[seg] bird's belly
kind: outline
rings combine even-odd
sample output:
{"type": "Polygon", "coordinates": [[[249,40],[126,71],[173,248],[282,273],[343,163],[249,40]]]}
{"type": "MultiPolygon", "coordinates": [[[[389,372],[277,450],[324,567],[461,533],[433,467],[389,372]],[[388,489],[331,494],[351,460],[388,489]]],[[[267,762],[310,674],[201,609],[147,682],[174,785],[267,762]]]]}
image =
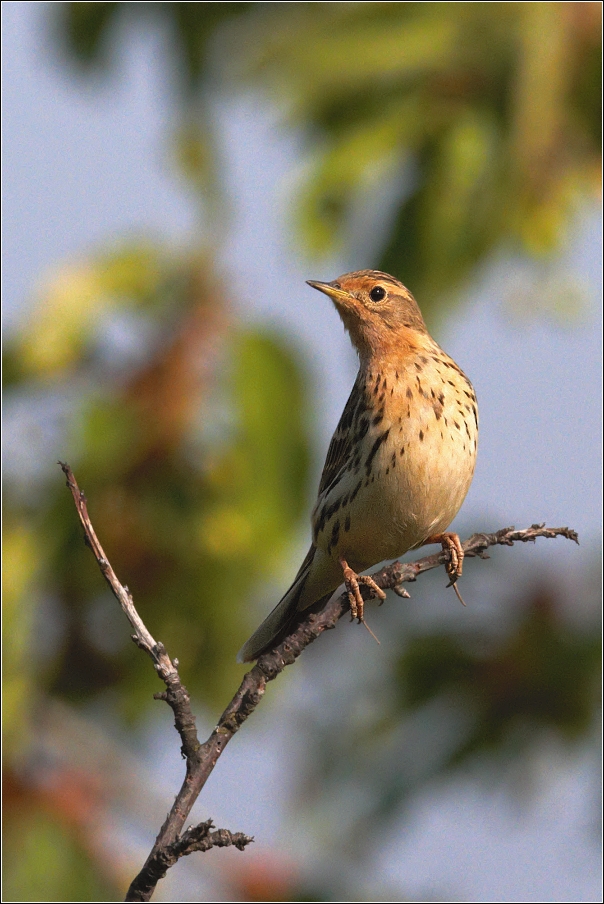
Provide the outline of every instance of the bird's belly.
{"type": "Polygon", "coordinates": [[[426,412],[425,417],[414,418],[410,421],[390,423],[388,435],[370,462],[366,455],[356,469],[351,469],[318,505],[315,511],[315,543],[332,557],[343,557],[354,570],[361,571],[385,559],[394,558],[423,543],[430,536],[444,531],[456,515],[468,491],[474,471],[476,448],[474,431],[464,423],[456,428],[456,421],[430,418],[426,412]],[[326,515],[321,523],[321,512],[326,515]]]}

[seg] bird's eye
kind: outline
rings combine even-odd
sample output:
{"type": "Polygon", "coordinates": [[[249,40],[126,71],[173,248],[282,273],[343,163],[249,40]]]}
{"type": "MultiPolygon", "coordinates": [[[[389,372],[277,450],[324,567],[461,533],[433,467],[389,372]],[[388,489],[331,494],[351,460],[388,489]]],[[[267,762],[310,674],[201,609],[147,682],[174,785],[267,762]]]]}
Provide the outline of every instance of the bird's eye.
{"type": "Polygon", "coordinates": [[[369,296],[373,302],[378,302],[383,300],[386,295],[386,292],[384,288],[380,286],[376,286],[370,291],[369,296]]]}

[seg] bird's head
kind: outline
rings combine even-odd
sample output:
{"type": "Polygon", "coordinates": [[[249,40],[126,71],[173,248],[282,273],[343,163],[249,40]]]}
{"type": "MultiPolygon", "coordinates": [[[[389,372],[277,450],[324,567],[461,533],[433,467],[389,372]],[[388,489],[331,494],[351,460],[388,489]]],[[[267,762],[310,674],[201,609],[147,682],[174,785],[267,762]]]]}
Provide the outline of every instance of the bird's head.
{"type": "Polygon", "coordinates": [[[427,335],[427,329],[419,308],[413,296],[403,284],[388,274],[373,270],[363,270],[345,274],[332,282],[306,281],[309,285],[327,295],[332,299],[361,358],[373,357],[389,350],[394,346],[411,342],[414,334],[427,335]]]}

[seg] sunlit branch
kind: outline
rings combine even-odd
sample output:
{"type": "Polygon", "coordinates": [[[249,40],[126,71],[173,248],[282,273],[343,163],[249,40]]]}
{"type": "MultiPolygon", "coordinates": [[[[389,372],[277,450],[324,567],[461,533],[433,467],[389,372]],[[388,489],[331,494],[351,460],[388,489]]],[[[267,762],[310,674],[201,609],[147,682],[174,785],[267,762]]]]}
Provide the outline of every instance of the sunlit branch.
{"type": "MultiPolygon", "coordinates": [[[[143,867],[131,884],[125,901],[149,901],[158,882],[181,857],[196,851],[205,851],[212,847],[233,845],[241,850],[254,838],[222,829],[214,830],[211,820],[182,831],[184,824],[200,792],[230,739],[254,710],[263,697],[267,684],[294,662],[304,649],[325,631],[334,628],[338,620],[350,609],[347,592],[333,598],[319,611],[305,610],[294,630],[274,649],[262,655],[244,676],[237,692],[221,716],[215,729],[203,744],[199,743],[188,693],[178,676],[178,659],[171,659],[161,642],[155,641],[135,609],[131,593],[117,578],[92,527],[84,494],[80,490],[69,465],[61,462],[85,535],[86,542],[92,551],[103,574],[134,630],[132,638],[137,645],[148,653],[159,676],[166,686],[166,690],[155,695],[156,699],[164,699],[172,708],[186,763],[186,775],[182,786],[143,867]]],[[[517,542],[534,542],[538,537],[551,538],[559,536],[578,542],[577,533],[568,527],[550,528],[541,523],[525,529],[505,528],[493,533],[476,533],[461,544],[466,557],[488,558],[487,549],[495,545],[511,546],[517,542]]],[[[400,596],[409,596],[402,584],[414,581],[424,572],[448,563],[449,551],[442,551],[408,563],[393,562],[372,575],[377,586],[384,590],[391,589],[400,596]]]]}

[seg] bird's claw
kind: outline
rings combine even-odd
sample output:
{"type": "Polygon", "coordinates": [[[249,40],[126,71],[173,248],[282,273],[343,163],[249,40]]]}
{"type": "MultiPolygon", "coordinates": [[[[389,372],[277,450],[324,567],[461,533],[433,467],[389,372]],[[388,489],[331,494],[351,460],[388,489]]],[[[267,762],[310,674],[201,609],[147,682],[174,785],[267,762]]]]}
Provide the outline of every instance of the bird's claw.
{"type": "Polygon", "coordinates": [[[360,589],[360,584],[364,584],[369,587],[373,595],[377,597],[382,603],[386,598],[386,594],[369,575],[358,575],[347,563],[344,559],[340,559],[340,564],[343,571],[344,581],[350,606],[351,616],[351,621],[356,619],[359,624],[364,622],[364,602],[360,589]]]}
{"type": "Polygon", "coordinates": [[[462,605],[466,605],[462,598],[456,585],[458,578],[462,575],[462,571],[464,556],[464,551],[459,536],[454,533],[442,533],[428,538],[425,543],[440,543],[444,552],[448,554],[448,558],[445,563],[445,568],[449,578],[449,582],[446,587],[453,587],[458,598],[462,605]]]}
{"type": "Polygon", "coordinates": [[[448,560],[445,563],[445,567],[450,580],[449,586],[454,585],[458,578],[462,575],[462,571],[464,556],[464,551],[459,536],[454,533],[444,533],[430,536],[425,542],[426,544],[433,543],[440,543],[444,552],[449,554],[448,560]]]}

